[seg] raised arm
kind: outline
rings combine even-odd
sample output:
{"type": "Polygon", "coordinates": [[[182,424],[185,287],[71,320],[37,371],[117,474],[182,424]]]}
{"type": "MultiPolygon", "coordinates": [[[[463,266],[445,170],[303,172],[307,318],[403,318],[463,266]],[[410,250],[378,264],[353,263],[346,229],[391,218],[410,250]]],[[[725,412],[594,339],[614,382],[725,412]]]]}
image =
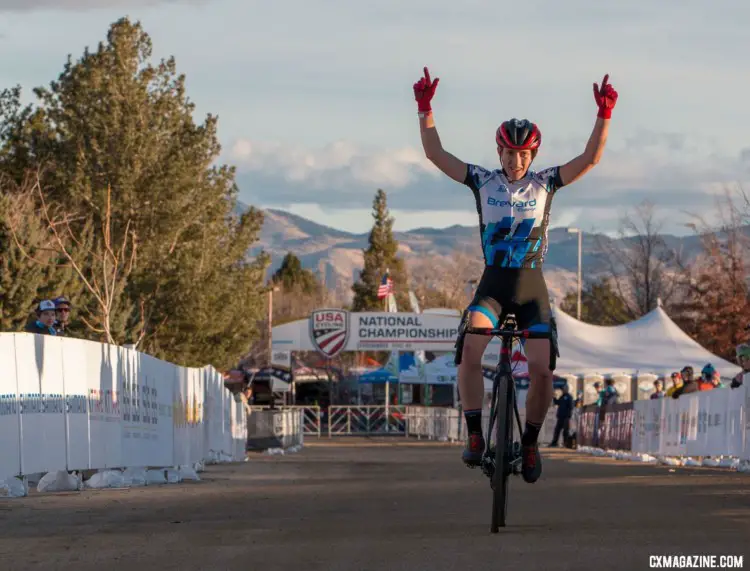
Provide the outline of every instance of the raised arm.
{"type": "Polygon", "coordinates": [[[431,81],[428,69],[424,67],[424,76],[414,86],[415,98],[418,104],[418,112],[421,138],[426,157],[441,171],[454,180],[461,183],[466,180],[468,165],[444,149],[435,126],[433,113],[431,107],[431,101],[440,78],[431,81]]]}
{"type": "Polygon", "coordinates": [[[618,94],[608,82],[609,75],[605,75],[601,87],[594,83],[594,97],[599,109],[597,119],[594,128],[583,153],[564,165],[560,167],[560,177],[563,185],[568,185],[579,179],[598,163],[603,153],[606,144],[612,110],[616,103],[618,94]]]}

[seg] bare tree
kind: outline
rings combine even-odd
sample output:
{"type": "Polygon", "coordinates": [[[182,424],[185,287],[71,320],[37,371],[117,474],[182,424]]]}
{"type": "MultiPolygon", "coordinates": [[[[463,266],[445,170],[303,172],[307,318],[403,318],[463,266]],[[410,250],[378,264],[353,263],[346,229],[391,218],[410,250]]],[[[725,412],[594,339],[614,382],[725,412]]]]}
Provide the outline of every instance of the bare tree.
{"type": "MultiPolygon", "coordinates": [[[[30,188],[22,193],[32,195],[39,205],[40,217],[49,232],[48,250],[53,251],[53,258],[65,260],[73,269],[94,301],[93,308],[81,306],[82,314],[80,318],[90,330],[103,336],[107,343],[119,344],[113,333],[112,321],[116,312],[120,318],[128,318],[130,311],[125,304],[123,293],[135,261],[137,240],[129,220],[125,225],[121,243],[115,244],[112,237],[111,188],[107,188],[107,205],[101,227],[96,229],[90,220],[67,213],[57,206],[47,203],[38,172],[30,188]]],[[[18,233],[23,231],[11,217],[9,225],[15,244],[25,256],[39,263],[51,263],[35,256],[25,250],[18,233]]],[[[143,339],[145,318],[141,304],[141,328],[136,340],[136,345],[143,339]]]]}
{"type": "Polygon", "coordinates": [[[742,219],[744,224],[750,224],[750,193],[747,192],[744,187],[740,185],[738,189],[738,193],[740,196],[742,203],[742,219]]]}
{"type": "Polygon", "coordinates": [[[434,256],[427,258],[419,257],[411,261],[409,268],[415,294],[424,308],[435,307],[443,307],[462,310],[467,306],[471,289],[467,283],[471,280],[478,280],[481,276],[483,269],[483,261],[479,255],[475,255],[463,250],[455,250],[448,256],[442,258],[434,256]]]}
{"type": "Polygon", "coordinates": [[[750,303],[748,281],[750,277],[748,254],[750,250],[750,237],[743,232],[743,198],[740,194],[736,200],[731,190],[727,189],[723,197],[717,198],[718,226],[713,226],[700,215],[693,215],[693,220],[689,225],[701,240],[703,251],[692,265],[682,267],[684,291],[681,302],[675,305],[675,318],[679,325],[703,346],[728,360],[733,360],[734,347],[745,339],[745,329],[750,318],[750,303]]]}
{"type": "Polygon", "coordinates": [[[634,209],[634,215],[626,214],[621,219],[616,240],[597,239],[599,248],[605,255],[607,266],[616,295],[620,298],[629,317],[634,320],[654,309],[660,299],[667,306],[679,290],[679,280],[675,279],[679,262],[679,252],[669,246],[660,231],[664,222],[655,218],[655,209],[652,203],[645,201],[634,209]]]}
{"type": "MultiPolygon", "coordinates": [[[[273,293],[272,310],[272,326],[276,326],[293,321],[307,318],[313,310],[325,307],[339,307],[342,303],[336,292],[321,286],[307,292],[299,283],[290,287],[281,287],[273,293]]],[[[255,340],[241,360],[241,365],[249,367],[260,366],[268,362],[269,332],[268,317],[258,321],[259,338],[255,340]]],[[[341,288],[340,293],[346,293],[345,289],[341,288]]],[[[266,308],[264,315],[268,313],[266,308]]]]}

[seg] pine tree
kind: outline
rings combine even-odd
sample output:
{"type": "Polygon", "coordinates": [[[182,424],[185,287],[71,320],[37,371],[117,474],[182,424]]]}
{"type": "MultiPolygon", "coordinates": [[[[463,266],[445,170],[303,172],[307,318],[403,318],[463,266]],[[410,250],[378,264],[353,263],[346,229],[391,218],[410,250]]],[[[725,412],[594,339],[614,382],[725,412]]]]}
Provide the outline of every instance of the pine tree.
{"type": "MultiPolygon", "coordinates": [[[[581,320],[587,323],[604,326],[612,326],[626,323],[631,320],[625,304],[611,285],[610,281],[604,277],[587,284],[582,291],[581,300],[581,320]]],[[[577,315],[577,291],[568,292],[559,306],[563,311],[573,316],[577,315]]]]}
{"type": "Polygon", "coordinates": [[[256,317],[263,313],[263,278],[267,256],[247,259],[247,250],[257,241],[263,215],[253,207],[241,216],[233,215],[237,194],[233,167],[214,165],[221,151],[217,136],[217,118],[209,114],[201,125],[193,121],[195,106],[186,96],[185,77],[178,74],[174,57],[151,64],[151,41],[140,25],[124,18],[111,25],[106,39],[94,52],[87,49],[77,62],[69,58],[56,82],[34,91],[39,102],[35,108],[18,109],[11,94],[6,94],[4,115],[11,126],[0,133],[5,147],[0,156],[3,170],[12,176],[42,167],[45,198],[79,221],[73,231],[80,236],[93,227],[93,252],[101,248],[103,238],[100,230],[106,217],[108,188],[112,189],[112,243],[119,244],[131,230],[137,245],[137,257],[123,293],[128,301],[113,321],[122,325],[117,342],[141,342],[139,348],[165,359],[184,364],[222,363],[230,353],[242,354],[257,336],[256,317]]]}
{"type": "Polygon", "coordinates": [[[296,291],[308,295],[314,294],[320,289],[321,285],[312,271],[303,268],[300,259],[290,251],[285,256],[280,266],[271,278],[271,282],[275,285],[290,293],[296,291]]]}
{"type": "Polygon", "coordinates": [[[44,248],[47,238],[35,212],[33,202],[12,195],[4,185],[0,194],[0,331],[21,331],[30,319],[36,304],[40,301],[39,294],[45,284],[45,267],[48,258],[44,253],[44,248]],[[42,263],[34,260],[40,257],[44,259],[42,263]],[[13,230],[17,228],[15,236],[13,230]]]}
{"type": "Polygon", "coordinates": [[[377,298],[377,290],[387,269],[392,279],[397,302],[400,311],[408,310],[409,306],[408,297],[408,278],[403,260],[397,257],[398,249],[398,243],[394,238],[392,229],[394,220],[388,213],[386,192],[378,188],[373,203],[373,210],[372,214],[374,222],[369,238],[369,246],[364,252],[364,267],[360,272],[359,280],[353,284],[354,298],[352,305],[352,311],[382,311],[384,306],[383,301],[377,298]]]}

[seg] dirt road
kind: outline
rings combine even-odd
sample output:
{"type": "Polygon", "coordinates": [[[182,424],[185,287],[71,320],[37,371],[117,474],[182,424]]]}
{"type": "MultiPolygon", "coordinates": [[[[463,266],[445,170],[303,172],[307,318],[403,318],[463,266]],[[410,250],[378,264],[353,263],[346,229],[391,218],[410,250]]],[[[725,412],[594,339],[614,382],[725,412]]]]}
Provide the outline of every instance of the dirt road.
{"type": "Polygon", "coordinates": [[[660,467],[577,455],[567,451],[545,452],[544,476],[533,486],[516,479],[512,482],[509,526],[496,535],[489,534],[491,492],[487,479],[478,471],[462,467],[457,446],[436,444],[395,445],[394,441],[338,440],[331,443],[325,440],[309,443],[302,452],[283,456],[253,456],[249,463],[207,467],[200,482],[153,488],[44,494],[0,502],[0,560],[7,571],[30,569],[97,571],[126,570],[387,571],[613,569],[649,569],[649,555],[692,554],[743,555],[745,568],[750,568],[750,475],[717,470],[660,467]]]}

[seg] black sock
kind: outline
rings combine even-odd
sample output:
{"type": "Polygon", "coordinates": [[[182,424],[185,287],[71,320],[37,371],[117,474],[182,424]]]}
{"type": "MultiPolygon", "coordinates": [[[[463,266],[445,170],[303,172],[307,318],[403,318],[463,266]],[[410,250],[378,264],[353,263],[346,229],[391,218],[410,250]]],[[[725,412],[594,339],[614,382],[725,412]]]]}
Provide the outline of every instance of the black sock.
{"type": "Polygon", "coordinates": [[[464,414],[467,426],[468,433],[473,434],[481,434],[482,430],[481,422],[482,420],[482,409],[473,409],[471,410],[465,410],[464,414]]]}
{"type": "Polygon", "coordinates": [[[522,445],[527,446],[535,444],[537,441],[538,437],[541,427],[541,425],[534,424],[526,420],[525,426],[525,430],[522,436],[522,445]]]}

